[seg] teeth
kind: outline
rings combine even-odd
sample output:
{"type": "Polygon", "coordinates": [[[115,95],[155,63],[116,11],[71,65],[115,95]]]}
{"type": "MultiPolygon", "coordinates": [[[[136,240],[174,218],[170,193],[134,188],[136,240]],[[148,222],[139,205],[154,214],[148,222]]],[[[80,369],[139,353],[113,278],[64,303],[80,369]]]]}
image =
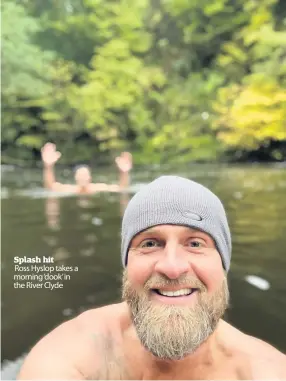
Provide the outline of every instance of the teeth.
{"type": "Polygon", "coordinates": [[[175,291],[169,291],[157,290],[161,295],[168,296],[168,297],[179,296],[188,295],[192,293],[192,289],[188,288],[184,289],[183,289],[175,291]]]}

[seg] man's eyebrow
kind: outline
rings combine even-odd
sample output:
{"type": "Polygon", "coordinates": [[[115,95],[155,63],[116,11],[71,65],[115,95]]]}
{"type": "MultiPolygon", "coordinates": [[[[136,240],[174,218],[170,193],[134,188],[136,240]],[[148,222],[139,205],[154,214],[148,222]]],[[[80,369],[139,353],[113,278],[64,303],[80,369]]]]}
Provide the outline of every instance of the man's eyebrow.
{"type": "Polygon", "coordinates": [[[145,234],[154,233],[158,232],[159,230],[154,228],[151,228],[147,229],[142,232],[141,233],[141,234],[145,234]]]}
{"type": "MultiPolygon", "coordinates": [[[[145,235],[147,235],[151,233],[157,233],[159,234],[163,232],[160,228],[160,226],[156,227],[152,227],[145,230],[138,234],[139,235],[147,234],[145,235]]],[[[206,233],[198,229],[189,227],[188,226],[184,226],[182,225],[181,227],[185,228],[184,231],[184,232],[195,233],[199,233],[206,234],[206,233]]],[[[175,225],[178,226],[180,225],[175,225]]]]}
{"type": "Polygon", "coordinates": [[[135,243],[133,242],[137,242],[138,239],[142,239],[142,238],[147,236],[151,234],[160,234],[160,232],[157,232],[159,231],[153,228],[149,228],[149,229],[143,231],[139,233],[132,239],[131,244],[131,245],[135,243]]]}

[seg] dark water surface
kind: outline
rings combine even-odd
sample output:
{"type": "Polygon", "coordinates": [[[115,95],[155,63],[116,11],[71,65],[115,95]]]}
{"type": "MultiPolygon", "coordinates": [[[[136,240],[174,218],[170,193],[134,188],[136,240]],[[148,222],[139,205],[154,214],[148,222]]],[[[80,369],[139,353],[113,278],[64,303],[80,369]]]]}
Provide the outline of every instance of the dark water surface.
{"type": "MultiPolygon", "coordinates": [[[[57,325],[87,309],[112,303],[120,300],[121,273],[120,248],[120,230],[121,216],[120,195],[108,193],[85,197],[52,194],[41,189],[41,174],[39,170],[29,171],[3,167],[2,172],[2,354],[1,362],[4,369],[8,364],[8,360],[14,364],[40,338],[57,325]],[[52,290],[46,289],[14,289],[14,260],[15,256],[24,257],[53,256],[57,265],[78,266],[78,272],[70,272],[70,280],[64,282],[63,289],[52,290]]],[[[228,214],[233,238],[233,253],[229,281],[231,296],[231,306],[226,319],[245,332],[267,341],[281,350],[286,351],[286,289],[285,280],[286,258],[286,171],[284,166],[255,166],[247,167],[211,166],[201,165],[177,170],[155,168],[148,172],[133,173],[133,187],[134,191],[163,173],[179,174],[195,180],[209,187],[222,199],[228,214]],[[264,279],[269,283],[269,288],[264,290],[248,283],[244,277],[254,275],[264,279]]],[[[94,180],[114,182],[115,178],[114,174],[106,175],[102,173],[94,180]]],[[[72,174],[68,171],[64,171],[65,181],[72,181],[72,174]]]]}

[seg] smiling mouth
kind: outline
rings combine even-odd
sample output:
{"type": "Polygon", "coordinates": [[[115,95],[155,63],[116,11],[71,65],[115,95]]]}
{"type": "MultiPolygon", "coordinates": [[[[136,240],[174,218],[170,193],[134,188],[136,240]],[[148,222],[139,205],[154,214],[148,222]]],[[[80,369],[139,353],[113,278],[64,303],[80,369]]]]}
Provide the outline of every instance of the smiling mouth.
{"type": "Polygon", "coordinates": [[[187,288],[183,289],[174,291],[171,291],[156,289],[151,290],[159,295],[167,297],[177,297],[188,296],[194,293],[194,292],[198,290],[195,288],[187,288]]]}

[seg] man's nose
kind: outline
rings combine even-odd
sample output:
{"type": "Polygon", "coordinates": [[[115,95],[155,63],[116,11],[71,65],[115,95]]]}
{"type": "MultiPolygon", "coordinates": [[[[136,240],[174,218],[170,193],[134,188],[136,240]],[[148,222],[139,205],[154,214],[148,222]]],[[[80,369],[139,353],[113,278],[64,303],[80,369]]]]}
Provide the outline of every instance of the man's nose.
{"type": "Polygon", "coordinates": [[[155,266],[154,270],[157,272],[162,274],[166,276],[170,279],[176,279],[186,272],[190,271],[190,264],[186,256],[182,251],[182,248],[178,245],[167,245],[164,249],[164,253],[162,253],[162,257],[158,261],[155,266]]]}

